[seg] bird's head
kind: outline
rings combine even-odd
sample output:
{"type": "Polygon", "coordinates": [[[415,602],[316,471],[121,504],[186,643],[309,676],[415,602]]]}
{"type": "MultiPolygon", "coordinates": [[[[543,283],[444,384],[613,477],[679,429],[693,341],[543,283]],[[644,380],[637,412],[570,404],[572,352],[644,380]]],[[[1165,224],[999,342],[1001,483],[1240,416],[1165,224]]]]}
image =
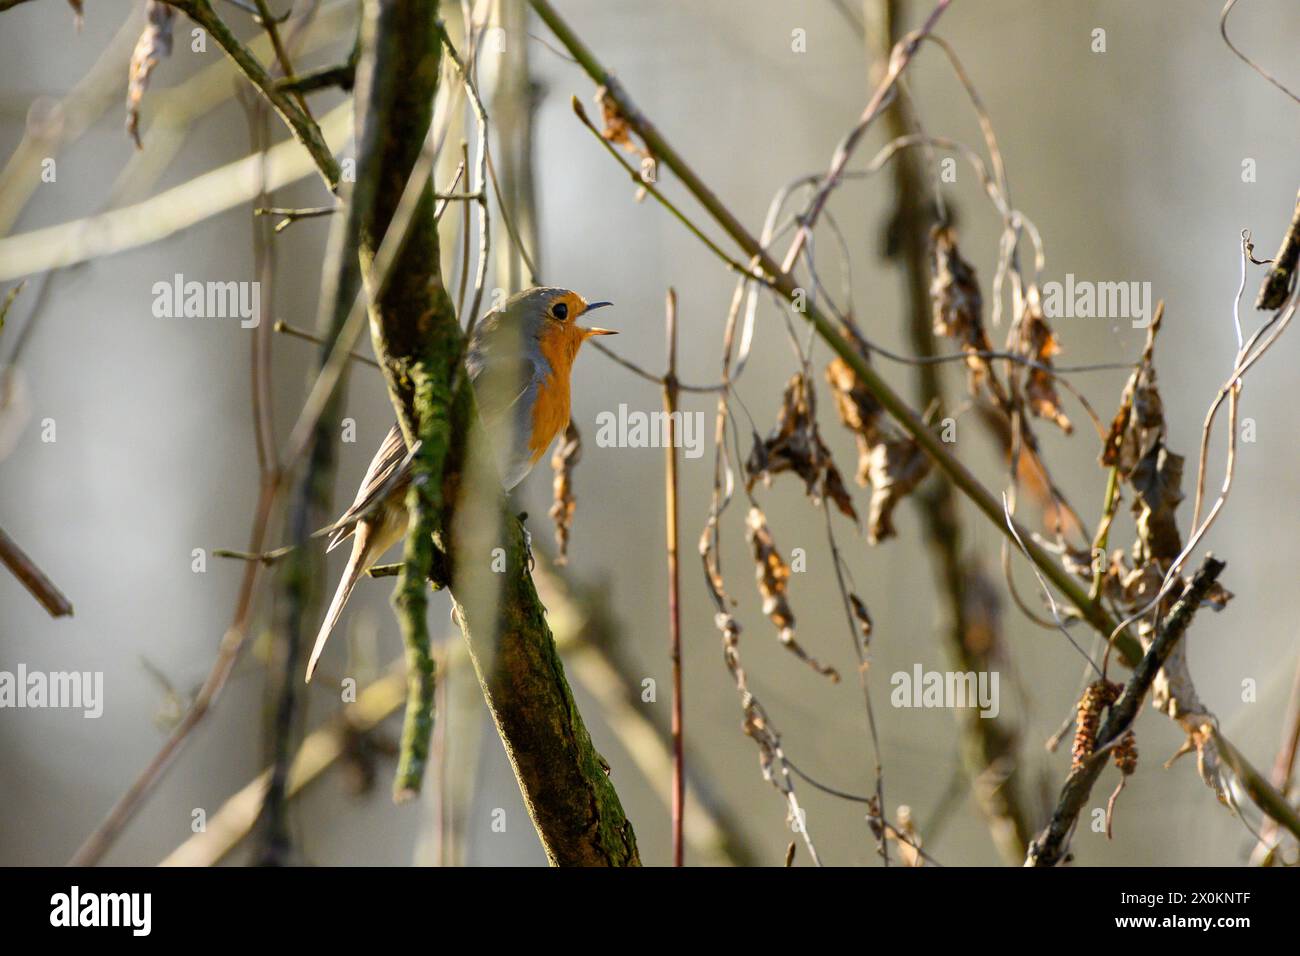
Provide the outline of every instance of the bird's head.
{"type": "Polygon", "coordinates": [[[525,342],[538,348],[554,368],[567,370],[572,363],[582,343],[593,336],[617,334],[614,330],[583,325],[580,321],[590,312],[613,304],[609,302],[590,302],[574,291],[552,287],[537,287],[520,293],[508,300],[503,310],[509,324],[516,324],[525,342]]]}

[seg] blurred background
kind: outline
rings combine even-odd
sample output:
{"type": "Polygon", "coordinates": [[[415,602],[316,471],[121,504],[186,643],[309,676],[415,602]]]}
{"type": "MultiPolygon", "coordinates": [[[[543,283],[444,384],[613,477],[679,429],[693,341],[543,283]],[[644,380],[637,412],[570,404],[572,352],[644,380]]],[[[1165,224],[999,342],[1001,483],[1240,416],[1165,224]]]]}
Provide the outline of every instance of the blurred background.
{"type": "MultiPolygon", "coordinates": [[[[234,611],[242,565],[210,552],[246,546],[258,491],[249,382],[250,331],[231,320],[154,318],[155,281],[254,280],[252,202],[242,201],[157,240],[30,278],[0,335],[0,363],[33,317],[0,419],[0,522],[75,603],[75,617],[52,620],[9,574],[0,574],[0,669],[103,671],[105,706],[97,721],[68,710],[0,710],[0,864],[63,864],[155,753],[178,709],[204,679],[234,611]],[[43,420],[56,422],[56,441],[42,441],[43,420]],[[194,549],[206,549],[206,571],[194,572],[194,549]]],[[[1295,104],[1238,61],[1220,40],[1216,0],[955,2],[939,23],[977,87],[999,135],[1014,202],[1042,231],[1047,280],[1146,281],[1168,309],[1156,359],[1173,448],[1190,458],[1179,527],[1187,532],[1193,464],[1206,407],[1231,367],[1242,228],[1252,230],[1260,258],[1272,255],[1293,211],[1300,132],[1295,104]]],[[[0,155],[11,157],[0,181],[0,289],[7,289],[40,251],[94,230],[24,235],[139,202],[247,155],[252,148],[234,74],[213,41],[197,53],[184,17],[143,101],[139,153],[124,130],[127,60],[143,20],[141,4],[91,4],[78,31],[66,3],[42,0],[0,13],[0,155]],[[56,181],[40,181],[45,156],[57,160],[56,181]]],[[[821,173],[872,91],[859,2],[558,0],[556,7],[672,143],[754,232],[774,191],[801,174],[821,173]]],[[[526,68],[538,99],[532,132],[539,266],[544,280],[617,305],[601,314],[616,350],[655,372],[663,366],[665,289],[679,292],[683,381],[714,382],[733,279],[659,204],[643,200],[570,111],[574,94],[592,109],[592,85],[534,16],[506,9],[503,52],[481,57],[480,81],[490,101],[500,72],[526,68]]],[[[567,580],[604,610],[608,655],[568,665],[578,703],[634,826],[645,863],[669,862],[668,778],[637,765],[657,747],[626,731],[628,716],[665,727],[669,705],[662,450],[600,447],[593,441],[599,412],[660,408],[659,390],[592,351],[576,363],[573,418],[586,435],[567,580]],[[656,701],[626,704],[608,660],[633,684],[656,680],[656,701]]],[[[1258,439],[1242,445],[1231,501],[1204,545],[1227,560],[1228,609],[1197,618],[1186,644],[1201,697],[1257,768],[1272,767],[1296,662],[1296,505],[1300,471],[1293,342],[1284,338],[1247,382],[1241,411],[1258,439]]],[[[544,864],[544,857],[472,672],[460,665],[443,677],[438,760],[418,801],[395,807],[389,794],[397,719],[360,738],[292,803],[300,859],[321,864],[544,864]]],[[[888,816],[907,805],[928,851],[946,866],[1002,862],[963,768],[956,714],[889,706],[891,673],[947,669],[937,584],[914,501],[897,509],[898,537],[876,546],[839,521],[839,542],[874,621],[870,671],[888,816]]],[[[805,548],[808,571],[792,576],[790,596],[803,646],[847,677],[832,686],[781,647],[754,588],[739,501],[724,518],[724,559],[750,681],[800,770],[843,792],[870,792],[874,758],[822,522],[794,477],[784,476],[759,493],[780,549],[805,548]]],[[[708,452],[681,462],[686,746],[727,844],[707,835],[688,847],[687,862],[780,864],[792,836],[783,799],[759,774],[694,551],[711,494],[713,398],[685,394],[684,408],[705,413],[708,452]]],[[[264,677],[270,577],[261,579],[251,640],[219,702],[105,860],[153,865],[189,838],[196,808],[212,815],[264,768],[270,708],[264,677]]],[[[1197,778],[1193,757],[1163,769],[1183,738],[1169,719],[1146,709],[1137,726],[1142,762],[1118,802],[1112,842],[1082,825],[1073,843],[1079,864],[1232,865],[1246,863],[1255,838],[1197,778]]],[[[966,503],[959,510],[965,552],[978,557],[1000,601],[1002,725],[1019,739],[1019,797],[1037,830],[1069,769],[1068,743],[1053,755],[1043,745],[1074,707],[1082,665],[1062,636],[1027,623],[1006,596],[998,530],[966,503]]],[[[851,252],[853,305],[865,335],[894,351],[910,351],[902,269],[881,255],[894,197],[888,173],[845,183],[830,206],[851,252]]],[[[386,581],[362,581],[307,699],[304,733],[336,714],[341,676],[368,683],[402,653],[386,581]]],[[[313,326],[329,220],[306,219],[276,236],[274,292],[263,292],[263,319],[313,326]]],[[[1077,403],[1065,397],[1075,435],[1038,428],[1054,476],[1090,526],[1098,519],[1104,484],[1097,437],[1077,403]]],[[[979,124],[938,48],[927,46],[906,75],[925,131],[981,147],[979,124]]],[[[863,807],[795,781],[811,834],[827,864],[878,865],[863,807]]],[[[378,373],[355,366],[346,393],[356,441],[341,443],[335,502],[346,505],[393,416],[378,373]]],[[[754,355],[737,391],[762,434],[774,425],[782,385],[796,368],[778,312],[762,302],[754,355]]],[[[1253,0],[1233,14],[1233,40],[1291,85],[1300,9],[1285,0],[1253,0]]],[[[962,246],[989,298],[1000,222],[965,163],[944,195],[956,211],[962,246]]],[[[1131,361],[1145,338],[1125,321],[1057,319],[1065,364],[1131,361]]],[[[282,441],[298,416],[315,346],[274,335],[274,424],[282,441]]],[[[296,64],[304,68],[341,62],[352,45],[356,5],[323,0],[296,64]]],[[[973,413],[959,417],[957,454],[993,488],[1004,481],[999,452],[973,413]]],[[[549,543],[550,470],[540,466],[515,493],[537,541],[549,543]]],[[[1126,371],[1072,375],[1104,420],[1115,412],[1126,371]]],[[[330,197],[305,168],[273,197],[277,206],[317,206],[330,197]]],[[[823,394],[822,431],[848,480],[857,454],[823,394]]],[[[437,594],[429,621],[448,649],[460,641],[437,594]]],[[[449,276],[459,272],[457,212],[443,220],[449,276]]],[[[915,369],[877,362],[895,388],[916,395],[915,369]]],[[[889,137],[878,123],[850,165],[859,170],[889,137]]],[[[965,397],[965,371],[948,365],[943,380],[953,406],[965,397]]],[[[234,5],[219,11],[246,38],[257,30],[234,5]]],[[[1037,608],[1036,584],[1017,558],[1015,582],[1037,608]]],[[[692,215],[700,212],[666,171],[660,183],[692,215]]],[[[318,118],[345,100],[333,90],[311,97],[318,118]]],[[[902,3],[902,26],[917,27],[930,7],[902,3]]],[[[1126,502],[1111,541],[1133,540],[1126,502]]],[[[345,558],[333,553],[323,587],[332,590],[345,558]]],[[[1115,780],[1111,769],[1092,796],[1101,807],[1115,780]]],[[[824,250],[829,289],[845,279],[824,250]]],[[[218,203],[216,184],[185,201],[218,203]]],[[[461,35],[460,11],[444,4],[452,33],[461,35]]],[[[464,132],[449,135],[449,172],[464,132]]],[[[869,492],[851,487],[864,515],[869,492]]],[[[496,217],[494,246],[509,242],[496,217]]],[[[249,858],[243,843],[224,862],[249,858]]]]}

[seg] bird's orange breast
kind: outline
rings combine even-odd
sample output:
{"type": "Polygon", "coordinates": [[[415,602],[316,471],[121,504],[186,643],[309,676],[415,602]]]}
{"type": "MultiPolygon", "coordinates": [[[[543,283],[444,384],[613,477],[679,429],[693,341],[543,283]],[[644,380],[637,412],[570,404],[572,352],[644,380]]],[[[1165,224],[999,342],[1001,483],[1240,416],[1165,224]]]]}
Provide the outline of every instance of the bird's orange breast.
{"type": "Polygon", "coordinates": [[[571,410],[570,375],[572,364],[582,340],[581,334],[572,324],[559,325],[540,336],[538,342],[541,353],[550,365],[551,373],[540,384],[532,411],[531,434],[528,441],[530,460],[535,464],[545,452],[557,434],[567,426],[571,410]]]}

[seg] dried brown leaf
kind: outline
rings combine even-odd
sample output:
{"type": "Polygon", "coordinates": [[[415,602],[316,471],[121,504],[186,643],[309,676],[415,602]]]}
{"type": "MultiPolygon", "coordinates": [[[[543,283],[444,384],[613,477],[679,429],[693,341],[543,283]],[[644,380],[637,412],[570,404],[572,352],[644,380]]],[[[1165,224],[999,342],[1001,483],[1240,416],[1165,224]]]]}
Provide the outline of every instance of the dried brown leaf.
{"type": "Polygon", "coordinates": [[[915,824],[911,809],[908,805],[899,805],[896,817],[897,821],[896,830],[890,829],[888,837],[897,842],[901,861],[905,867],[924,867],[924,860],[921,853],[922,840],[915,824]]]}
{"type": "Polygon", "coordinates": [[[892,513],[898,502],[924,479],[930,468],[930,461],[913,439],[896,434],[883,419],[880,407],[858,380],[851,367],[837,357],[828,364],[826,374],[841,422],[855,435],[859,454],[857,477],[859,484],[873,488],[868,525],[868,541],[873,544],[896,534],[892,521],[892,513]]]}
{"type": "Polygon", "coordinates": [[[1149,328],[1142,358],[1127,382],[1121,397],[1120,407],[1114,419],[1101,456],[1101,464],[1108,467],[1118,465],[1122,474],[1127,474],[1155,441],[1163,436],[1165,427],[1162,401],[1157,386],[1153,357],[1155,338],[1163,319],[1163,303],[1161,303],[1149,328]]]}
{"type": "Polygon", "coordinates": [[[992,350],[982,319],[982,296],[973,266],[961,257],[957,247],[955,232],[948,226],[936,226],[931,232],[932,252],[932,271],[931,294],[935,335],[954,339],[967,354],[968,382],[971,393],[975,394],[990,377],[988,360],[975,353],[985,353],[992,350]]]}
{"type": "Polygon", "coordinates": [[[1181,536],[1177,527],[1175,512],[1183,497],[1181,490],[1184,458],[1168,450],[1160,437],[1152,445],[1126,476],[1135,493],[1133,511],[1136,517],[1138,538],[1134,555],[1139,564],[1150,562],[1166,568],[1177,558],[1182,548],[1181,536]]]}
{"type": "Polygon", "coordinates": [[[611,143],[622,146],[632,152],[641,153],[641,149],[632,139],[630,134],[631,128],[618,103],[608,89],[602,85],[596,89],[595,99],[602,111],[602,136],[611,143]]]}
{"type": "Polygon", "coordinates": [[[891,438],[878,444],[873,448],[869,461],[869,478],[872,489],[868,527],[868,540],[872,545],[897,534],[892,521],[892,513],[899,502],[920,484],[930,470],[930,459],[911,438],[891,438]]]}
{"type": "Polygon", "coordinates": [[[1111,555],[1109,564],[1103,575],[1102,594],[1118,606],[1128,608],[1142,607],[1153,599],[1160,588],[1163,576],[1157,565],[1146,563],[1134,568],[1129,568],[1125,551],[1116,549],[1111,555]]]}
{"type": "Polygon", "coordinates": [[[865,485],[868,480],[865,463],[871,447],[882,439],[882,408],[868,389],[858,381],[856,374],[850,366],[837,356],[831,360],[826,369],[826,375],[841,423],[856,436],[859,445],[860,457],[859,482],[865,485]]]}
{"type": "Polygon", "coordinates": [[[746,465],[747,487],[751,490],[760,479],[769,485],[774,475],[789,471],[803,479],[806,493],[815,499],[830,498],[842,513],[857,522],[858,516],[829,449],[821,438],[815,414],[815,397],[811,385],[801,373],[796,373],[787,384],[776,426],[766,439],[756,441],[746,465]]]}
{"type": "Polygon", "coordinates": [[[841,513],[857,522],[858,516],[850,495],[845,485],[838,469],[828,457],[825,462],[821,486],[821,494],[823,498],[827,498],[834,502],[841,513]]]}
{"type": "Polygon", "coordinates": [[[1031,412],[1037,416],[1053,422],[1068,435],[1074,429],[1067,416],[1063,413],[1053,374],[1049,370],[1052,366],[1052,357],[1060,352],[1058,340],[1048,325],[1041,311],[1035,306],[1026,309],[1019,324],[1020,354],[1038,367],[1029,367],[1025,392],[1031,412]]]}
{"type": "Polygon", "coordinates": [[[786,597],[790,570],[777,549],[765,516],[760,508],[752,506],[746,517],[746,537],[750,544],[755,565],[755,576],[759,592],[763,600],[763,612],[778,629],[782,644],[818,672],[837,682],[840,677],[834,668],[823,665],[804,651],[795,638],[795,617],[786,597]]]}
{"type": "Polygon", "coordinates": [[[553,502],[548,514],[554,522],[557,548],[555,563],[559,565],[566,564],[571,529],[576,509],[576,501],[573,488],[573,477],[574,471],[581,458],[582,446],[581,434],[571,419],[563,437],[557,444],[551,458],[551,465],[554,472],[553,483],[553,502]]]}
{"type": "MultiPolygon", "coordinates": [[[[1130,611],[1146,605],[1155,597],[1169,568],[1182,552],[1183,544],[1176,517],[1177,508],[1184,497],[1182,490],[1184,459],[1166,446],[1166,423],[1153,360],[1155,340],[1163,319],[1163,305],[1161,301],[1149,328],[1143,355],[1127,383],[1100,458],[1103,465],[1116,467],[1133,492],[1132,511],[1135,517],[1137,535],[1132,549],[1133,569],[1129,571],[1122,552],[1115,553],[1103,578],[1103,595],[1130,611]]],[[[1216,583],[1206,601],[1219,611],[1233,595],[1216,583]]],[[[1181,588],[1166,597],[1166,605],[1176,599],[1181,588]]]]}
{"type": "Polygon", "coordinates": [[[873,624],[867,607],[856,594],[850,592],[848,596],[854,618],[857,622],[864,646],[869,644],[873,628],[873,624]]]}
{"type": "MultiPolygon", "coordinates": [[[[613,144],[621,147],[640,158],[642,179],[654,182],[655,157],[648,147],[632,138],[632,127],[617,102],[604,85],[596,90],[595,99],[602,111],[602,137],[613,144]]],[[[642,185],[635,194],[636,201],[641,202],[647,194],[646,186],[642,185]]]]}
{"type": "Polygon", "coordinates": [[[132,54],[129,65],[127,106],[128,112],[126,127],[138,148],[142,148],[139,132],[140,104],[148,87],[151,74],[161,58],[171,55],[173,42],[172,29],[176,10],[158,0],[149,0],[146,9],[146,25],[139,38],[132,54]]]}

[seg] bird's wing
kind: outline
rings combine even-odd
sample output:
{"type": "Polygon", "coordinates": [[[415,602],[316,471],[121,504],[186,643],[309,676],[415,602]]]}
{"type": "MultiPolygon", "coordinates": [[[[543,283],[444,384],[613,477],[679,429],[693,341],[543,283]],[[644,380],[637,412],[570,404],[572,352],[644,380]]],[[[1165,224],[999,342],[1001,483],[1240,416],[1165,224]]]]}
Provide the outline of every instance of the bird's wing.
{"type": "Polygon", "coordinates": [[[331,550],[352,534],[358,521],[368,516],[378,503],[395,491],[408,479],[413,452],[407,449],[400,426],[395,423],[385,437],[368,468],[352,504],[339,519],[329,526],[317,532],[315,536],[332,535],[327,550],[331,550]]]}
{"type": "Polygon", "coordinates": [[[497,425],[513,408],[517,412],[520,402],[529,391],[537,388],[551,370],[545,359],[526,346],[524,330],[518,321],[509,321],[508,312],[497,310],[487,314],[477,323],[470,347],[467,351],[466,366],[474,385],[478,407],[484,423],[490,426],[497,425]]]}
{"type": "Polygon", "coordinates": [[[479,360],[468,362],[471,379],[474,385],[480,415],[486,424],[492,425],[504,417],[506,413],[517,406],[522,398],[531,390],[535,390],[544,372],[533,358],[520,354],[483,356],[481,352],[479,360]]]}

